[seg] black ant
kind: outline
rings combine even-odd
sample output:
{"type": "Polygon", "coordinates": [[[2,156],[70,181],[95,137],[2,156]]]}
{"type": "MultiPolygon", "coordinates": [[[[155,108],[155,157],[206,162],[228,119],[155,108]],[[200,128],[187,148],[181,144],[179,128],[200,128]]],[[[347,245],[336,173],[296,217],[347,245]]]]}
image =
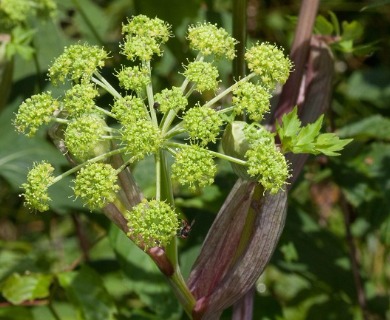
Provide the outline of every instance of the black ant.
{"type": "Polygon", "coordinates": [[[193,225],[195,221],[196,220],[192,220],[192,221],[190,225],[187,220],[183,219],[182,221],[181,219],[181,227],[178,229],[177,234],[178,237],[184,239],[188,238],[189,235],[191,231],[193,225]]]}

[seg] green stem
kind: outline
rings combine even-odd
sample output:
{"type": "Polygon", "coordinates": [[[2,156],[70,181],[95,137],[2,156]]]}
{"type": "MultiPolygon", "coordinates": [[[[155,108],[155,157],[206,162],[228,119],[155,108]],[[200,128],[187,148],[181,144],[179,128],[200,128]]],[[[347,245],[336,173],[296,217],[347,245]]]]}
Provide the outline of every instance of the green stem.
{"type": "MultiPolygon", "coordinates": [[[[166,117],[165,115],[160,125],[161,130],[164,135],[168,130],[170,126],[175,118],[177,114],[177,110],[170,110],[167,115],[166,117]]],[[[190,80],[186,77],[183,82],[180,88],[184,94],[187,87],[190,82],[190,80]]],[[[200,53],[199,52],[195,60],[196,61],[202,61],[204,60],[204,56],[200,53]]],[[[188,98],[195,88],[195,86],[192,86],[188,92],[184,95],[188,98]]]]}
{"type": "Polygon", "coordinates": [[[243,82],[248,81],[256,75],[255,73],[251,73],[238,81],[228,88],[216,96],[212,99],[207,102],[204,106],[206,107],[210,107],[218,101],[224,97],[236,88],[239,84],[243,82]]]}
{"type": "MultiPolygon", "coordinates": [[[[174,269],[173,273],[168,279],[177,297],[187,314],[191,317],[191,314],[196,302],[195,299],[189,290],[182,276],[178,260],[177,239],[175,236],[170,243],[166,246],[165,251],[167,257],[171,263],[174,269]]],[[[160,185],[161,199],[166,201],[174,207],[174,200],[170,176],[169,170],[166,159],[166,153],[164,150],[160,150],[159,154],[156,160],[158,159],[158,167],[156,166],[157,180],[160,185]]]]}
{"type": "MultiPolygon", "coordinates": [[[[243,160],[229,156],[225,154],[223,154],[209,150],[207,148],[207,151],[215,157],[241,165],[246,166],[247,164],[247,162],[243,160]]],[[[182,148],[188,145],[174,142],[166,142],[166,144],[164,145],[176,148],[182,148]]]]}
{"type": "Polygon", "coordinates": [[[196,300],[188,288],[180,272],[178,272],[175,270],[174,274],[169,278],[168,279],[172,287],[175,292],[176,296],[190,319],[192,319],[192,310],[194,309],[196,302],[196,300]]]}
{"type": "Polygon", "coordinates": [[[233,36],[238,42],[236,46],[236,57],[233,63],[233,74],[235,79],[239,79],[245,76],[246,71],[244,58],[246,42],[247,32],[247,0],[235,0],[233,3],[233,36]]]}
{"type": "Polygon", "coordinates": [[[99,72],[95,71],[94,74],[98,79],[97,79],[93,77],[91,79],[92,81],[104,89],[108,92],[114,97],[118,99],[122,98],[122,97],[118,91],[113,87],[112,86],[99,72]]]}
{"type": "MultiPolygon", "coordinates": [[[[146,87],[146,91],[148,100],[149,111],[153,122],[156,126],[158,126],[158,122],[155,109],[154,108],[154,99],[152,82],[151,80],[146,87]]],[[[143,65],[147,68],[149,74],[150,80],[151,78],[151,70],[150,61],[143,61],[143,65]]]]}
{"type": "Polygon", "coordinates": [[[116,119],[116,116],[111,112],[107,110],[96,105],[94,106],[95,108],[96,109],[106,115],[112,118],[116,119]]]}
{"type": "Polygon", "coordinates": [[[100,161],[110,157],[114,155],[122,153],[125,149],[125,146],[124,148],[120,148],[98,156],[94,158],[90,159],[83,163],[76,166],[56,177],[49,186],[51,186],[65,177],[70,175],[77,171],[86,165],[100,161]]]}

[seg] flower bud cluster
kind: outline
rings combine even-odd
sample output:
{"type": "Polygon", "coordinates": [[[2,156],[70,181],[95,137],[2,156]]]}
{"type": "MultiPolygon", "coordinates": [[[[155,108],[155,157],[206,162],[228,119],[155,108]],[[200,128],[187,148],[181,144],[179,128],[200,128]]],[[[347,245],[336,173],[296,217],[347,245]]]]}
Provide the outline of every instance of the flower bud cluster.
{"type": "Polygon", "coordinates": [[[175,235],[179,226],[179,221],[176,212],[166,202],[155,200],[149,200],[144,199],[141,203],[133,207],[131,211],[127,211],[125,217],[128,222],[129,231],[128,236],[135,241],[135,243],[144,248],[145,251],[153,247],[163,247],[167,246],[175,235]]]}
{"type": "Polygon", "coordinates": [[[81,199],[91,210],[103,208],[107,204],[115,199],[115,195],[119,188],[117,184],[117,172],[111,165],[102,163],[91,163],[82,168],[74,181],[74,192],[76,197],[80,197],[81,199]]]}
{"type": "Polygon", "coordinates": [[[23,195],[25,199],[25,203],[29,208],[37,210],[41,212],[47,211],[49,208],[49,202],[51,199],[48,193],[48,188],[52,183],[54,179],[53,174],[54,169],[49,163],[45,162],[39,163],[34,163],[33,168],[29,172],[27,176],[27,182],[22,184],[22,187],[25,191],[23,195]]]}
{"type": "Polygon", "coordinates": [[[185,185],[194,191],[199,188],[202,188],[213,183],[217,169],[212,156],[207,150],[197,145],[184,145],[180,151],[176,154],[175,161],[172,166],[172,178],[178,181],[181,185],[185,185]]]}
{"type": "Polygon", "coordinates": [[[241,114],[245,111],[247,112],[250,119],[254,121],[259,122],[263,119],[265,113],[269,112],[270,106],[270,101],[271,95],[263,86],[249,82],[241,82],[233,91],[232,105],[234,106],[234,110],[237,114],[241,114]]]}
{"type": "Polygon", "coordinates": [[[39,15],[44,18],[48,17],[52,17],[56,14],[57,6],[54,0],[32,0],[28,1],[16,0],[2,0],[0,3],[0,7],[1,25],[6,26],[13,27],[13,26],[21,23],[25,24],[29,16],[35,15],[39,15]]]}
{"type": "Polygon", "coordinates": [[[85,113],[91,113],[95,105],[94,99],[98,96],[98,91],[92,83],[84,82],[75,85],[65,93],[64,104],[64,108],[67,112],[70,117],[74,118],[79,116],[85,113]]]}
{"type": "Polygon", "coordinates": [[[219,76],[218,70],[212,63],[203,61],[193,61],[188,64],[184,73],[184,74],[188,79],[196,84],[196,90],[200,92],[209,91],[213,91],[213,92],[217,90],[219,81],[217,79],[219,76]]]}
{"type": "Polygon", "coordinates": [[[217,137],[220,132],[220,127],[222,126],[223,122],[220,116],[215,110],[208,107],[202,106],[195,106],[186,112],[183,118],[183,124],[190,137],[190,139],[195,141],[199,141],[201,145],[206,145],[210,142],[215,143],[217,137]]]}
{"type": "Polygon", "coordinates": [[[284,156],[277,148],[274,141],[274,135],[263,127],[262,126],[248,125],[244,130],[245,135],[250,145],[249,149],[245,154],[246,159],[247,157],[248,174],[256,179],[264,188],[264,189],[272,194],[276,193],[285,186],[286,182],[290,175],[288,164],[284,156]]]}
{"type": "Polygon", "coordinates": [[[96,46],[92,46],[85,44],[77,44],[65,48],[64,53],[57,58],[49,69],[49,76],[53,84],[57,84],[59,82],[64,83],[67,77],[75,82],[85,81],[89,81],[93,73],[104,66],[105,61],[108,57],[108,53],[103,49],[96,46]]]}
{"type": "Polygon", "coordinates": [[[161,45],[167,42],[170,36],[170,28],[168,24],[157,18],[151,19],[144,15],[139,15],[134,17],[126,24],[122,28],[122,32],[125,36],[125,40],[122,46],[122,53],[130,60],[139,59],[143,61],[150,61],[153,55],[162,55],[161,45]]]}
{"type": "Polygon", "coordinates": [[[189,27],[187,37],[190,43],[190,48],[194,50],[199,51],[203,56],[214,55],[217,57],[225,56],[227,59],[232,60],[235,56],[235,45],[237,42],[234,38],[230,36],[226,30],[218,27],[209,23],[203,23],[189,27]]]}
{"type": "Polygon", "coordinates": [[[129,95],[119,99],[116,99],[112,108],[111,111],[119,122],[124,125],[129,124],[129,125],[133,124],[138,120],[148,120],[148,115],[147,110],[144,102],[142,99],[135,96],[129,95]]]}
{"type": "Polygon", "coordinates": [[[185,109],[188,103],[188,102],[187,98],[183,95],[183,93],[181,89],[177,87],[173,87],[170,89],[165,89],[158,93],[154,96],[154,100],[159,104],[158,109],[163,113],[165,113],[171,110],[175,110],[176,111],[185,109]]]}
{"type": "Polygon", "coordinates": [[[249,69],[260,77],[263,86],[270,90],[274,89],[277,83],[283,84],[286,82],[292,68],[292,63],[289,58],[285,56],[283,50],[266,42],[264,43],[258,43],[246,51],[245,58],[249,69]]]}
{"type": "Polygon", "coordinates": [[[48,123],[52,120],[52,116],[54,112],[59,108],[59,102],[52,97],[50,92],[46,92],[32,96],[32,97],[25,100],[20,106],[14,122],[15,127],[18,132],[26,134],[28,136],[34,136],[40,126],[48,123]]]}
{"type": "Polygon", "coordinates": [[[127,67],[122,69],[117,75],[118,80],[121,87],[127,90],[132,90],[136,92],[142,92],[146,89],[144,88],[151,82],[148,69],[143,67],[137,66],[132,67],[127,67]]]}
{"type": "Polygon", "coordinates": [[[102,136],[106,133],[106,124],[99,114],[85,114],[77,118],[72,120],[68,125],[65,131],[65,144],[67,148],[79,161],[83,162],[89,159],[104,153],[108,151],[110,147],[110,142],[102,140],[102,136]]]}

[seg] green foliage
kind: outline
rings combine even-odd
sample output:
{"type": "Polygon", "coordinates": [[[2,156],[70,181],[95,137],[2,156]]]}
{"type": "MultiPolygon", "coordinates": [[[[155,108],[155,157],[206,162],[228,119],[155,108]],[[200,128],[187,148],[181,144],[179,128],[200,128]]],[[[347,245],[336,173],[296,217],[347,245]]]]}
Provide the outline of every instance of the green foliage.
{"type": "Polygon", "coordinates": [[[52,282],[53,276],[44,274],[31,274],[21,275],[17,273],[14,273],[3,281],[1,285],[1,291],[3,296],[11,303],[16,305],[20,304],[25,301],[46,298],[49,296],[49,288],[52,282]]]}
{"type": "Polygon", "coordinates": [[[284,152],[303,153],[319,154],[322,153],[328,156],[335,156],[339,155],[338,151],[342,150],[346,145],[352,141],[352,139],[340,139],[335,133],[328,133],[320,134],[320,130],[323,122],[323,116],[319,117],[315,122],[302,127],[301,121],[299,119],[297,113],[297,106],[290,113],[286,114],[282,117],[282,124],[276,126],[278,135],[281,141],[282,148],[284,152]]]}

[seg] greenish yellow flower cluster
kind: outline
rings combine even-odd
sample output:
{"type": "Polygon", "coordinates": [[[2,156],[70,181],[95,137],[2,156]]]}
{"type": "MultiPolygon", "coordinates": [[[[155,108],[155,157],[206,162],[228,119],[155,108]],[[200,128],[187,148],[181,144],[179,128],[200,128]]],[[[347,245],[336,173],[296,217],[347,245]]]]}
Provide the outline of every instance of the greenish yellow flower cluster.
{"type": "Polygon", "coordinates": [[[45,93],[35,95],[30,98],[26,99],[20,106],[14,122],[17,131],[25,134],[30,137],[35,135],[39,127],[40,127],[44,124],[51,123],[53,114],[59,107],[59,103],[52,97],[50,91],[45,93]]]}
{"type": "Polygon", "coordinates": [[[29,17],[37,15],[44,17],[52,17],[56,14],[57,8],[56,2],[53,0],[2,0],[0,3],[0,25],[7,27],[12,27],[18,24],[24,24],[29,17]]]}
{"type": "Polygon", "coordinates": [[[108,53],[103,49],[96,46],[92,46],[85,44],[77,44],[65,48],[64,53],[57,58],[49,69],[49,77],[53,84],[57,84],[59,82],[64,83],[68,78],[75,82],[80,82],[84,80],[89,81],[91,78],[93,73],[104,66],[105,61],[108,57],[108,53]]]}
{"type": "Polygon", "coordinates": [[[172,166],[172,177],[183,185],[187,185],[191,189],[195,191],[196,190],[212,184],[217,170],[211,154],[205,149],[197,145],[190,145],[182,148],[175,156],[175,161],[172,166]]]}
{"type": "Polygon", "coordinates": [[[54,84],[67,82],[70,86],[58,97],[54,98],[49,92],[33,96],[21,104],[14,123],[18,131],[30,136],[34,135],[40,126],[52,122],[58,124],[58,136],[63,137],[63,146],[74,167],[56,178],[52,177],[52,168],[48,163],[36,164],[29,174],[27,182],[23,185],[26,204],[40,211],[47,210],[50,198],[46,190],[53,183],[70,174],[76,174],[73,190],[76,197],[81,199],[90,210],[103,208],[111,203],[121,203],[125,208],[129,200],[122,200],[123,192],[119,192],[118,174],[128,165],[142,160],[148,155],[154,155],[156,164],[156,200],[145,200],[132,208],[127,207],[124,215],[128,222],[129,237],[145,250],[158,246],[165,247],[175,235],[179,225],[177,215],[171,206],[161,199],[163,184],[161,180],[163,167],[161,158],[169,154],[175,158],[171,168],[173,180],[193,190],[198,190],[213,183],[217,169],[214,159],[218,158],[230,161],[245,169],[248,176],[254,178],[272,193],[282,189],[289,174],[287,163],[275,145],[273,135],[259,126],[246,132],[247,147],[244,154],[237,153],[227,154],[213,151],[210,145],[218,142],[226,124],[238,114],[247,113],[252,121],[261,121],[265,113],[269,111],[271,92],[276,83],[285,83],[291,68],[291,63],[278,48],[269,44],[257,44],[247,51],[246,58],[251,73],[223,90],[219,89],[219,74],[213,59],[221,58],[234,59],[236,41],[223,29],[208,23],[194,25],[189,28],[187,36],[191,49],[197,52],[197,57],[188,63],[181,74],[184,78],[182,83],[156,92],[151,76],[153,56],[163,55],[163,45],[171,38],[170,25],[157,18],[151,19],[142,15],[131,18],[122,28],[124,38],[120,52],[131,61],[131,66],[122,66],[116,74],[120,88],[115,88],[100,73],[109,54],[99,47],[78,43],[65,48],[64,53],[57,58],[49,69],[49,77],[54,84]],[[98,96],[104,93],[110,94],[114,100],[111,108],[98,106],[98,96]],[[123,163],[120,167],[111,165],[112,157],[122,157],[123,163]],[[228,101],[231,96],[232,106],[221,105],[222,101],[228,101]],[[201,96],[207,91],[208,101],[201,96]]]}
{"type": "Polygon", "coordinates": [[[145,251],[155,246],[163,247],[167,246],[175,235],[179,226],[179,221],[176,212],[166,202],[155,200],[148,201],[145,199],[130,211],[126,212],[125,217],[128,222],[129,231],[128,236],[137,244],[145,250],[145,251]]]}
{"type": "Polygon", "coordinates": [[[249,142],[249,148],[245,154],[245,158],[247,158],[248,174],[256,179],[264,188],[272,194],[276,193],[283,188],[290,175],[288,164],[283,154],[277,148],[274,141],[274,135],[262,127],[257,125],[247,125],[243,132],[249,142]]]}
{"type": "Polygon", "coordinates": [[[110,164],[98,163],[91,163],[82,168],[74,181],[74,192],[76,197],[80,197],[91,210],[103,208],[107,203],[112,202],[115,198],[115,193],[119,190],[119,186],[116,184],[117,178],[117,172],[110,164]]]}
{"type": "Polygon", "coordinates": [[[53,183],[54,179],[53,173],[54,169],[51,164],[44,161],[40,163],[34,163],[33,168],[29,172],[27,176],[27,183],[22,184],[22,188],[26,191],[22,194],[24,195],[26,205],[30,208],[42,212],[49,210],[49,202],[51,199],[48,193],[48,187],[53,183]]]}

